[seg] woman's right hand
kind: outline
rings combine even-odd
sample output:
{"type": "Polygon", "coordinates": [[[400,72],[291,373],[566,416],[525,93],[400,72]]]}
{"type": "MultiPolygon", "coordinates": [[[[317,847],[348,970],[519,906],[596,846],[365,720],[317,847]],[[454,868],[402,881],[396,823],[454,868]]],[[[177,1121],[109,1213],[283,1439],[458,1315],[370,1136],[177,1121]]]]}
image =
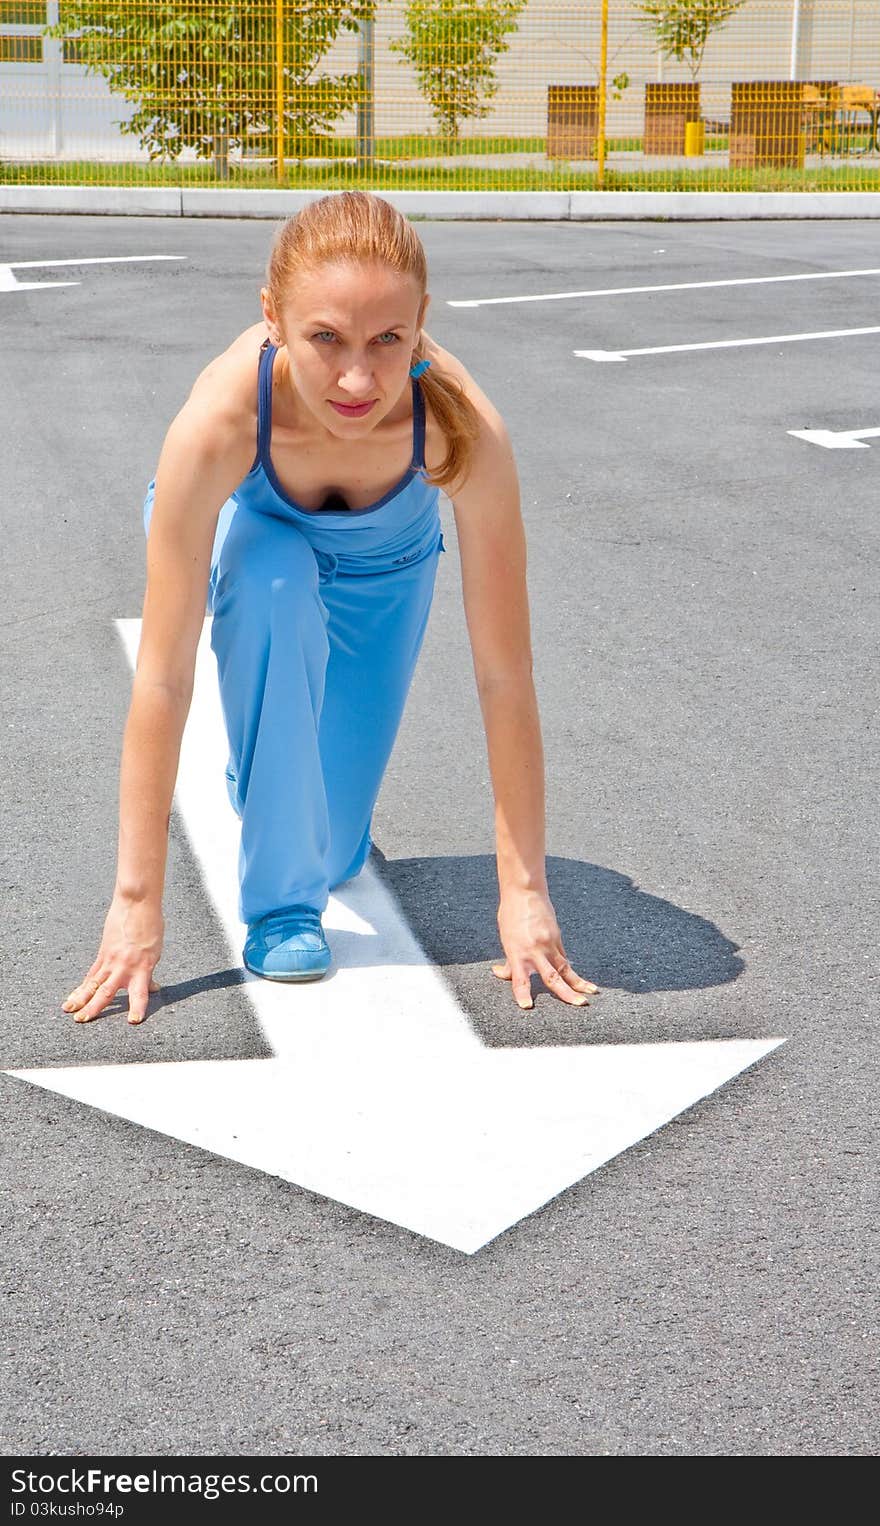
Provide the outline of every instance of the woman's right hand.
{"type": "Polygon", "coordinates": [[[132,901],[116,893],[107,915],[98,956],[81,984],[74,989],[62,1004],[63,1010],[72,1013],[78,1022],[89,1021],[101,1014],[122,988],[128,991],[128,1022],[134,1024],[142,1022],[145,1017],[150,993],[161,989],[151,976],[161,954],[164,935],[164,920],[160,906],[150,901],[132,901]]]}

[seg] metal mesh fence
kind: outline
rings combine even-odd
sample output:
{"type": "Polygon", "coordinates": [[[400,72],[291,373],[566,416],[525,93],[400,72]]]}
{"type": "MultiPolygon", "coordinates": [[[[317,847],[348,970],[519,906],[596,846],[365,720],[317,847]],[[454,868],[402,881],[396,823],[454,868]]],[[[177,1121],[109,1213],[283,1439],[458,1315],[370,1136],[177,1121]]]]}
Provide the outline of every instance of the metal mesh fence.
{"type": "Polygon", "coordinates": [[[871,189],[880,182],[880,0],[363,0],[251,0],[240,5],[201,0],[0,0],[0,181],[27,183],[218,185],[396,189],[871,189]]]}

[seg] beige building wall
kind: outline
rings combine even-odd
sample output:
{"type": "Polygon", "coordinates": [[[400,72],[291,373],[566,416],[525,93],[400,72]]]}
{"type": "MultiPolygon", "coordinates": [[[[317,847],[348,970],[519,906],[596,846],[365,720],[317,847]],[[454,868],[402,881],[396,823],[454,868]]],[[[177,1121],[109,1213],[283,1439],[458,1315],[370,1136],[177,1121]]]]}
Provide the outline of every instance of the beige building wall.
{"type": "MultiPolygon", "coordinates": [[[[473,119],[462,128],[462,136],[545,134],[547,84],[595,83],[599,77],[600,0],[529,0],[506,54],[500,55],[496,67],[498,89],[486,117],[473,119]]],[[[727,119],[730,82],[737,80],[790,78],[794,0],[749,0],[708,42],[700,75],[704,116],[727,119]]],[[[797,77],[868,83],[880,90],[880,0],[801,0],[797,77]]],[[[609,100],[608,127],[610,134],[642,133],[645,81],[690,79],[686,65],[660,60],[649,29],[640,21],[632,4],[611,0],[609,24],[609,79],[625,71],[631,80],[620,101],[609,100]]],[[[405,33],[405,7],[401,0],[380,1],[375,28],[374,94],[376,135],[435,132],[436,124],[420,93],[411,66],[387,48],[390,40],[405,33]]],[[[346,34],[325,58],[326,72],[357,68],[357,39],[346,34]]],[[[354,131],[354,117],[339,122],[340,135],[354,131]]]]}

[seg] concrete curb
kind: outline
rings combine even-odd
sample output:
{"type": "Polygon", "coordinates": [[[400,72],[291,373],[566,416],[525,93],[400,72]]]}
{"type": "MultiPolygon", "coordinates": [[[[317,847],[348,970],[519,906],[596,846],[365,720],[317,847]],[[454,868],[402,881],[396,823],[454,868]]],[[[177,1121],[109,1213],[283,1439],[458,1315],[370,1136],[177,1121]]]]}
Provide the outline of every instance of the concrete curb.
{"type": "Polygon", "coordinates": [[[849,218],[880,217],[880,195],[876,192],[684,192],[680,191],[658,192],[569,192],[570,219],[652,219],[687,220],[849,218]]]}
{"type": "Polygon", "coordinates": [[[181,191],[174,187],[48,186],[0,185],[0,212],[25,213],[64,214],[181,216],[181,191]]]}
{"type": "MultiPolygon", "coordinates": [[[[687,220],[852,218],[880,218],[879,192],[790,192],[590,191],[582,192],[384,191],[378,192],[409,218],[464,220],[687,220]]],[[[225,190],[216,188],[0,185],[0,213],[213,217],[282,219],[327,193],[320,190],[225,190]]]]}

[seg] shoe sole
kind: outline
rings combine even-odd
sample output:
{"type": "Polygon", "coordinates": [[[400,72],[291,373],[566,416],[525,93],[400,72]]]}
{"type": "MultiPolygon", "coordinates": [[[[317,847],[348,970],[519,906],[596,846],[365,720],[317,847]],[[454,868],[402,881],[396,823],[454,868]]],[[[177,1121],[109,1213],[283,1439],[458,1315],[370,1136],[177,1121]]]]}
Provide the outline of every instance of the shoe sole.
{"type": "Polygon", "coordinates": [[[265,979],[283,983],[301,983],[318,980],[322,978],[328,971],[308,972],[293,972],[289,973],[273,972],[265,972],[249,965],[247,961],[243,961],[245,968],[259,977],[265,979]]]}

